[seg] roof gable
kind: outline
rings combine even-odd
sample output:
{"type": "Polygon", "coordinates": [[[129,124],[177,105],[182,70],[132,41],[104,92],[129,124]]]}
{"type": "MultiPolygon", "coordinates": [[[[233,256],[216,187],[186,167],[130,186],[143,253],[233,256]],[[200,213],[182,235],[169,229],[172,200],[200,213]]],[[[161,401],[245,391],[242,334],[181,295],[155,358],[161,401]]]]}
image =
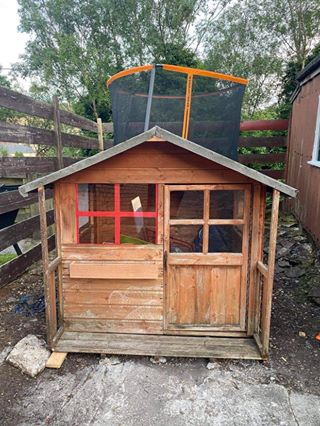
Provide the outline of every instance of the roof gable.
{"type": "Polygon", "coordinates": [[[261,183],[278,190],[287,195],[295,198],[297,190],[287,185],[222,155],[201,146],[156,126],[149,130],[128,140],[110,148],[91,157],[87,158],[46,176],[41,177],[20,187],[19,190],[22,196],[26,196],[28,192],[32,191],[40,186],[47,185],[68,176],[92,166],[129,150],[149,140],[153,137],[159,137],[164,140],[211,161],[219,164],[261,183]]]}

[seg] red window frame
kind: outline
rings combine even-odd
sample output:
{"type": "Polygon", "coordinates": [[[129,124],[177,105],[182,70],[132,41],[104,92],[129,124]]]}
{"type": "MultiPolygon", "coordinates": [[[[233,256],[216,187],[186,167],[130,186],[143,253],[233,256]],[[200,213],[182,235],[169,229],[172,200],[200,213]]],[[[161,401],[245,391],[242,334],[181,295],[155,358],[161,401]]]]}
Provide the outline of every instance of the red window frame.
{"type": "MultiPolygon", "coordinates": [[[[158,244],[158,184],[155,184],[156,193],[155,196],[155,212],[139,212],[121,211],[120,204],[120,184],[114,184],[114,211],[80,211],[79,207],[78,184],[75,184],[76,198],[76,228],[77,244],[83,244],[80,241],[79,218],[82,217],[110,217],[114,218],[114,243],[110,243],[110,245],[120,245],[120,219],[123,217],[136,217],[155,218],[155,243],[158,244]]],[[[93,245],[106,245],[96,243],[98,244],[93,245]]]]}

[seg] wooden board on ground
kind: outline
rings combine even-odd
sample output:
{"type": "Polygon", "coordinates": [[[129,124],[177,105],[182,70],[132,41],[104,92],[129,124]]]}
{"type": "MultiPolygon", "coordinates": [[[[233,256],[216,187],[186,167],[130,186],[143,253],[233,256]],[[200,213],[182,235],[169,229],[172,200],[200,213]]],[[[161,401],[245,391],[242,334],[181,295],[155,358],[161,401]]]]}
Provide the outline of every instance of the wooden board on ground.
{"type": "Polygon", "coordinates": [[[53,352],[49,358],[46,364],[46,368],[50,368],[59,369],[62,365],[67,355],[67,352],[53,352]]]}

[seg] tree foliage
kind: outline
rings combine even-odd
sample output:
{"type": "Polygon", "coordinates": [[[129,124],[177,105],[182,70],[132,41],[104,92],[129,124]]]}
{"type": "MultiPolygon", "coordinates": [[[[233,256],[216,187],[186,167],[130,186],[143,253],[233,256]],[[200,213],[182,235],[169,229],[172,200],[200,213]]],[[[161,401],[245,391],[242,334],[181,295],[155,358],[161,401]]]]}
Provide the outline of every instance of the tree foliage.
{"type": "Polygon", "coordinates": [[[246,117],[253,117],[259,110],[276,103],[278,93],[282,103],[284,86],[289,74],[300,70],[307,62],[312,50],[319,42],[320,0],[236,0],[232,1],[220,0],[19,0],[20,30],[31,35],[26,51],[16,71],[21,75],[33,77],[35,82],[32,90],[40,96],[58,92],[78,112],[94,119],[100,115],[106,122],[110,118],[111,104],[105,81],[107,77],[129,66],[141,65],[149,62],[168,63],[205,68],[246,77],[250,80],[246,95],[244,113],[246,117]]]}

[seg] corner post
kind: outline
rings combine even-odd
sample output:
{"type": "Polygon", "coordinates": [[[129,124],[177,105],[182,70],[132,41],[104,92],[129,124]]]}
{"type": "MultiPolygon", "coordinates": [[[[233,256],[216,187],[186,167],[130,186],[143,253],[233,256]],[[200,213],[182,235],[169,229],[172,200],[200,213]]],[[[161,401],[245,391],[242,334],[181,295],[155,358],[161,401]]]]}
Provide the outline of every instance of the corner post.
{"type": "Polygon", "coordinates": [[[268,352],[270,332],[271,311],[274,274],[275,269],[276,249],[277,232],[278,224],[279,205],[280,199],[280,191],[273,189],[272,208],[271,216],[270,233],[269,246],[268,265],[268,271],[266,279],[264,281],[262,314],[261,325],[262,337],[261,341],[263,350],[263,355],[267,356],[268,352]]]}
{"type": "Polygon", "coordinates": [[[52,281],[52,277],[50,277],[49,268],[49,256],[48,243],[47,220],[46,213],[45,194],[45,190],[43,185],[38,188],[39,211],[40,217],[40,228],[41,244],[42,256],[43,268],[44,290],[44,295],[46,311],[47,339],[49,345],[51,344],[56,331],[56,325],[55,306],[52,306],[51,293],[50,288],[55,285],[52,281]]]}

